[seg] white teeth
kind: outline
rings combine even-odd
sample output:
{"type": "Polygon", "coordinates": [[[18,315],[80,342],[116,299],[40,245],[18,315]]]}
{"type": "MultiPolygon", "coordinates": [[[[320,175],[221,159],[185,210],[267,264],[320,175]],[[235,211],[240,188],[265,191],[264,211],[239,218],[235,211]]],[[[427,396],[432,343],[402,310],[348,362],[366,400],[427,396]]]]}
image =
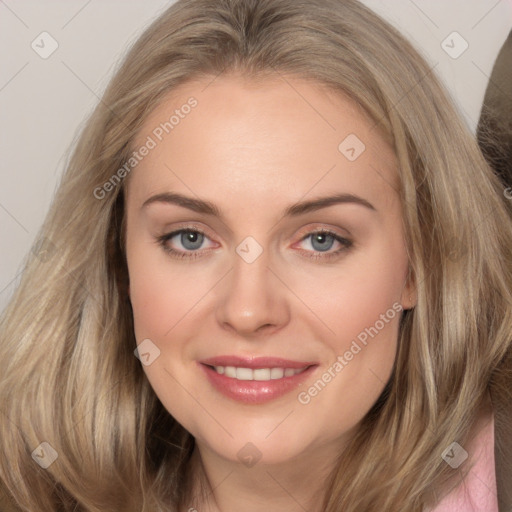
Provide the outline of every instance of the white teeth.
{"type": "Polygon", "coordinates": [[[224,367],[224,375],[231,378],[236,378],[236,369],[235,367],[227,366],[229,367],[224,367]]]}
{"type": "Polygon", "coordinates": [[[284,377],[284,369],[280,368],[272,368],[270,371],[270,375],[271,379],[279,379],[284,377]]]}
{"type": "Polygon", "coordinates": [[[270,380],[270,368],[260,368],[252,371],[252,375],[255,381],[256,380],[270,380]]]}
{"type": "Polygon", "coordinates": [[[253,370],[246,368],[236,368],[236,378],[239,380],[253,380],[253,370]]]}
{"type": "Polygon", "coordinates": [[[266,380],[270,380],[271,371],[267,368],[262,368],[264,369],[257,369],[253,370],[253,379],[256,380],[261,381],[266,380]]]}
{"type": "Polygon", "coordinates": [[[215,366],[214,368],[217,373],[225,376],[231,378],[248,381],[253,380],[257,381],[276,380],[285,377],[290,377],[300,373],[306,369],[306,367],[300,369],[288,368],[268,368],[254,369],[241,367],[225,366],[215,366]]]}

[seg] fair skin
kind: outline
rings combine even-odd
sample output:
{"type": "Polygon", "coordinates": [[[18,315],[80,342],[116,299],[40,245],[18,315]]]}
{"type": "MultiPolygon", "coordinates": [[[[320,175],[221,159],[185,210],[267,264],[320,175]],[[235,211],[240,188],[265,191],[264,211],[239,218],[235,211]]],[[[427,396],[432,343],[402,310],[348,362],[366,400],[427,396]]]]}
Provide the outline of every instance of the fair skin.
{"type": "Polygon", "coordinates": [[[193,95],[198,106],[182,119],[132,171],[127,184],[126,209],[127,221],[126,248],[137,344],[148,338],[161,353],[144,371],[164,407],[196,438],[196,457],[200,457],[213,490],[207,502],[189,503],[199,511],[319,511],[323,486],[341,448],[346,445],[388,381],[395,358],[400,314],[391,314],[394,304],[407,309],[414,306],[414,287],[408,279],[408,265],[397,186],[396,159],[392,149],[362,111],[347,98],[300,79],[275,77],[252,83],[234,74],[187,83],[172,91],[145,122],[136,139],[139,144],[193,95]],[[247,357],[270,356],[310,364],[306,379],[291,390],[261,403],[243,402],[218,390],[205,375],[201,360],[224,355],[247,357]],[[283,216],[288,205],[335,194],[350,194],[370,203],[344,202],[290,216],[283,216]],[[146,202],[151,196],[173,192],[216,204],[223,218],[162,201],[146,202]],[[351,162],[337,147],[350,134],[355,134],[367,148],[351,162]],[[250,235],[264,251],[250,263],[235,250],[250,235]],[[365,329],[376,325],[382,315],[376,334],[352,357],[344,356],[365,329]],[[192,239],[175,234],[160,246],[156,238],[184,228],[205,232],[192,239]],[[318,393],[307,391],[330,369],[331,379],[318,393]],[[353,243],[348,248],[331,236],[314,236],[321,228],[353,243]],[[166,252],[166,248],[190,255],[195,251],[197,258],[179,259],[166,252]],[[261,456],[250,468],[238,454],[261,456]],[[332,371],[338,356],[344,357],[342,371],[332,371]],[[298,401],[300,391],[310,400],[298,401]]]}

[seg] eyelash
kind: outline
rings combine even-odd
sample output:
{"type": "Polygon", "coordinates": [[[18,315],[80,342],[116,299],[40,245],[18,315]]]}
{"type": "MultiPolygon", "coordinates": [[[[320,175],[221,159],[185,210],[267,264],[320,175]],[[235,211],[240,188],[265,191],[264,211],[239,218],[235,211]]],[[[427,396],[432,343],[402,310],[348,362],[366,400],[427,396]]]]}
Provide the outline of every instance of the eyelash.
{"type": "MultiPolygon", "coordinates": [[[[300,253],[306,253],[306,257],[315,260],[324,260],[329,261],[341,256],[342,253],[352,248],[353,242],[340,236],[335,232],[325,229],[317,229],[309,232],[299,240],[301,242],[313,235],[323,234],[331,236],[343,246],[332,252],[326,252],[316,251],[313,256],[310,251],[301,250],[300,253]]],[[[156,241],[164,250],[168,254],[177,259],[187,259],[191,260],[202,256],[203,251],[181,251],[170,248],[167,244],[168,241],[178,234],[186,232],[199,234],[209,238],[207,234],[201,230],[196,228],[181,228],[181,229],[156,237],[156,241]]]]}

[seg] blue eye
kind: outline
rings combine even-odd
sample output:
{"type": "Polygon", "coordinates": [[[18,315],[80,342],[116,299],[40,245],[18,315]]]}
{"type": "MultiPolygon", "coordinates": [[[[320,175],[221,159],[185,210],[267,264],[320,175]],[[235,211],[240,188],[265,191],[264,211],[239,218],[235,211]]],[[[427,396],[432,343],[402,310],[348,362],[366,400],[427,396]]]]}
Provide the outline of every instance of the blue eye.
{"type": "Polygon", "coordinates": [[[310,239],[310,244],[314,251],[318,251],[319,252],[304,251],[307,258],[328,260],[339,257],[344,252],[350,248],[354,243],[349,240],[344,238],[335,233],[328,230],[317,230],[308,234],[302,238],[301,242],[310,239]],[[337,243],[341,245],[337,250],[330,252],[326,252],[331,249],[334,243],[337,243]]]}
{"type": "MultiPolygon", "coordinates": [[[[157,241],[169,255],[177,259],[196,258],[202,256],[205,251],[199,251],[205,240],[210,238],[205,233],[197,229],[184,228],[161,236],[157,237],[157,241]],[[181,244],[182,248],[177,249],[171,246],[177,243],[181,244]]],[[[309,233],[301,239],[301,242],[311,239],[310,244],[313,250],[300,250],[307,258],[327,260],[338,257],[352,246],[353,242],[340,236],[332,231],[324,230],[317,230],[309,233]],[[336,242],[341,246],[335,251],[328,252],[336,242]]]]}
{"type": "Polygon", "coordinates": [[[316,250],[323,252],[329,250],[332,246],[335,241],[335,237],[331,234],[323,232],[318,232],[313,234],[308,235],[305,239],[310,238],[312,247],[316,250]]]}
{"type": "Polygon", "coordinates": [[[199,249],[202,244],[204,240],[205,236],[204,234],[196,231],[182,231],[176,235],[174,235],[179,237],[179,240],[183,247],[188,250],[194,250],[199,249]]]}
{"type": "Polygon", "coordinates": [[[178,230],[162,236],[158,237],[158,241],[162,246],[166,252],[177,258],[195,258],[201,255],[197,250],[201,247],[206,237],[208,238],[206,234],[196,229],[191,229],[187,228],[178,230]],[[176,238],[185,250],[177,250],[170,246],[169,243],[176,238]]]}

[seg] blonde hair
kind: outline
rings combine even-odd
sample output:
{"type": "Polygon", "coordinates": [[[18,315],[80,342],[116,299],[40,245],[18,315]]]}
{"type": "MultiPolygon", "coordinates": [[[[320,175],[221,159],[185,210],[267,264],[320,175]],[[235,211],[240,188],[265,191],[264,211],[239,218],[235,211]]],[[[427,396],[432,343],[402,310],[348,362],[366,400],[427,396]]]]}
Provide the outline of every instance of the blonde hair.
{"type": "Polygon", "coordinates": [[[307,78],[346,94],[366,110],[377,127],[393,144],[398,158],[404,229],[410,257],[411,276],[417,285],[417,306],[402,315],[394,374],[332,474],[322,511],[420,511],[446,492],[454,472],[440,456],[454,440],[464,446],[485,397],[490,394],[496,421],[497,463],[501,505],[508,499],[504,483],[510,474],[510,434],[502,424],[512,413],[512,209],[498,180],[481,155],[473,135],[467,129],[428,64],[397,31],[356,0],[178,0],[153,23],[130,50],[82,132],[16,292],[2,316],[0,350],[3,377],[0,386],[2,451],[0,480],[22,510],[126,511],[175,510],[190,506],[190,459],[195,440],[163,409],[133,352],[135,345],[131,307],[126,291],[128,278],[123,246],[124,182],[98,200],[94,194],[130,157],[135,136],[146,118],[170,90],[194,78],[238,71],[253,80],[276,74],[307,78]],[[59,457],[45,470],[35,463],[30,454],[43,442],[49,443],[59,457]]]}

